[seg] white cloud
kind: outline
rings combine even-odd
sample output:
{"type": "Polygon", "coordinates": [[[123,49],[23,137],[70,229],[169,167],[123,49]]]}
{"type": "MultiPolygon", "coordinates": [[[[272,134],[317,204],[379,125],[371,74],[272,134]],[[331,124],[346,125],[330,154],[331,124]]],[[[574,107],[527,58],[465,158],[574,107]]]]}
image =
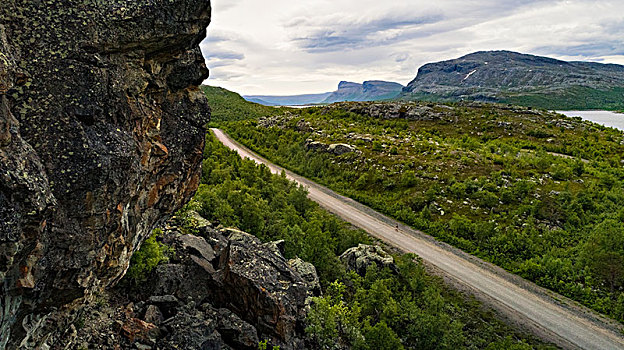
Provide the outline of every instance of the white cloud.
{"type": "Polygon", "coordinates": [[[252,0],[213,0],[213,20],[202,48],[211,72],[209,84],[221,86],[245,94],[293,94],[332,91],[339,81],[388,80],[405,84],[414,78],[418,68],[425,63],[458,57],[477,50],[503,49],[550,56],[555,58],[620,63],[624,62],[624,21],[620,18],[624,10],[624,2],[617,0],[570,0],[566,1],[538,0],[395,0],[391,1],[365,0],[309,0],[302,2],[283,0],[262,1],[252,0]]]}

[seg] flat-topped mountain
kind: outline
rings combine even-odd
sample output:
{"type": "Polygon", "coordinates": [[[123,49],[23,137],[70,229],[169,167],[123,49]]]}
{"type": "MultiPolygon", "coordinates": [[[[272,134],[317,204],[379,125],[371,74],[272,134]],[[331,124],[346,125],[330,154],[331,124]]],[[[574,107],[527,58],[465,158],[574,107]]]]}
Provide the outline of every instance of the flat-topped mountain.
{"type": "Polygon", "coordinates": [[[349,101],[372,101],[394,99],[400,95],[404,87],[398,83],[382,81],[366,81],[362,84],[344,81],[340,82],[336,91],[317,94],[312,94],[285,96],[269,96],[261,95],[243,96],[248,101],[270,106],[304,105],[330,103],[349,101]]]}
{"type": "Polygon", "coordinates": [[[338,90],[334,92],[322,102],[327,103],[341,102],[348,101],[369,101],[393,99],[401,93],[403,86],[398,83],[382,81],[366,81],[362,84],[343,81],[339,83],[338,90]]]}
{"type": "Polygon", "coordinates": [[[472,53],[457,59],[427,64],[420,68],[416,77],[404,90],[408,98],[415,98],[431,100],[470,100],[515,103],[540,107],[564,109],[587,108],[614,109],[621,108],[624,89],[624,65],[604,64],[592,62],[570,62],[507,51],[489,51],[472,53]]]}

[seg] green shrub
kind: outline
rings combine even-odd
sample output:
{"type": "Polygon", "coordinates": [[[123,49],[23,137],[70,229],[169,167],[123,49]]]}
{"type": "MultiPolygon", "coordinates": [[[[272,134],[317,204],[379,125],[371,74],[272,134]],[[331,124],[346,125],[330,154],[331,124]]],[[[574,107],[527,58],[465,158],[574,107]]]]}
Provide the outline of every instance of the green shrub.
{"type": "Polygon", "coordinates": [[[404,187],[408,188],[412,187],[417,184],[417,179],[414,171],[410,170],[407,170],[402,174],[401,179],[401,185],[404,187]]]}
{"type": "Polygon", "coordinates": [[[140,249],[134,253],[131,259],[130,266],[127,272],[126,276],[134,282],[135,284],[146,281],[151,271],[159,264],[168,260],[168,257],[171,252],[171,248],[157,240],[162,234],[162,230],[158,229],[155,229],[150,237],[144,241],[140,249]]]}
{"type": "Polygon", "coordinates": [[[381,350],[385,349],[390,350],[399,350],[404,349],[403,344],[402,346],[401,341],[395,332],[383,321],[382,321],[373,326],[367,323],[364,327],[365,338],[367,339],[367,349],[377,349],[381,350]]]}
{"type": "MultiPolygon", "coordinates": [[[[258,350],[267,350],[268,348],[268,342],[267,340],[263,340],[258,343],[258,350]]],[[[280,350],[280,346],[272,346],[272,350],[280,350]]]]}
{"type": "Polygon", "coordinates": [[[562,164],[559,164],[559,165],[555,167],[554,171],[550,172],[553,179],[559,181],[563,181],[568,180],[572,178],[573,170],[562,164]]]}
{"type": "Polygon", "coordinates": [[[527,135],[532,137],[539,138],[547,138],[552,136],[551,134],[539,129],[537,130],[532,130],[527,133],[527,135]]]}
{"type": "Polygon", "coordinates": [[[373,151],[377,152],[381,152],[383,149],[383,147],[381,143],[382,142],[376,141],[373,142],[373,148],[372,146],[373,151]]]}

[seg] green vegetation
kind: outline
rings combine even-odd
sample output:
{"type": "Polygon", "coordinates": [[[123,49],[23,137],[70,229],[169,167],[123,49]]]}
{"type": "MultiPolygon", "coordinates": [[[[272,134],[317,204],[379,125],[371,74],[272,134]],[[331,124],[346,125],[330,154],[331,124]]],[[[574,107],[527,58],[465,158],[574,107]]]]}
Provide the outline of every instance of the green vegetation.
{"type": "Polygon", "coordinates": [[[263,127],[255,120],[222,123],[222,127],[234,138],[271,160],[453,245],[624,322],[624,296],[622,227],[615,224],[624,221],[624,138],[622,132],[553,113],[510,107],[453,105],[449,107],[430,104],[431,114],[442,116],[434,120],[380,119],[349,112],[355,104],[313,108],[293,112],[271,127],[263,127]],[[358,147],[359,152],[337,156],[327,152],[305,149],[307,139],[327,143],[349,143],[358,147]]]}
{"type": "MultiPolygon", "coordinates": [[[[228,149],[209,133],[204,154],[202,185],[187,209],[197,210],[207,219],[228,226],[235,226],[257,236],[265,241],[285,239],[287,258],[297,256],[314,264],[320,275],[324,296],[314,299],[308,318],[307,335],[322,349],[333,349],[344,346],[360,349],[544,349],[548,347],[518,334],[495,319],[492,314],[483,311],[478,303],[446,288],[440,279],[427,274],[422,264],[411,255],[395,256],[399,273],[394,273],[387,269],[380,270],[374,265],[369,268],[365,276],[361,277],[352,272],[346,272],[338,257],[343,251],[360,243],[370,243],[370,238],[362,231],[354,228],[323,210],[315,203],[309,200],[304,189],[289,181],[283,176],[271,174],[268,168],[240,158],[237,153],[228,149]]],[[[267,345],[261,341],[260,348],[267,345]]]]}
{"type": "Polygon", "coordinates": [[[211,121],[216,122],[227,120],[240,120],[263,117],[280,113],[280,109],[261,105],[249,102],[239,95],[235,93],[219,87],[202,85],[201,89],[206,96],[211,107],[211,121]]]}
{"type": "Polygon", "coordinates": [[[208,134],[203,163],[202,183],[188,207],[198,211],[202,217],[214,222],[218,222],[228,227],[237,227],[243,231],[251,233],[265,241],[286,240],[285,255],[289,259],[297,256],[314,264],[322,281],[326,283],[341,277],[345,272],[337,256],[345,250],[359,243],[369,242],[369,238],[364,231],[356,230],[320,208],[314,203],[307,199],[307,193],[303,188],[281,176],[272,175],[267,167],[257,167],[254,162],[241,159],[236,152],[230,151],[212,136],[208,134]]]}
{"type": "MultiPolygon", "coordinates": [[[[517,93],[519,92],[502,92],[497,97],[489,96],[488,97],[482,96],[478,99],[494,102],[524,106],[552,110],[610,110],[615,111],[624,109],[624,88],[619,87],[603,90],[582,86],[572,86],[564,90],[556,91],[536,91],[517,93]]],[[[420,93],[405,93],[399,96],[398,100],[417,101],[444,102],[457,102],[465,98],[454,96],[448,96],[436,94],[419,92],[420,93]]]]}
{"type": "MultiPolygon", "coordinates": [[[[268,348],[268,341],[266,340],[262,340],[264,341],[260,341],[258,345],[258,350],[267,350],[268,348]]],[[[280,350],[280,346],[272,346],[272,350],[280,350]]]]}
{"type": "Polygon", "coordinates": [[[619,110],[624,108],[624,88],[613,88],[606,90],[600,90],[588,87],[576,86],[557,92],[539,93],[510,95],[499,102],[543,108],[553,110],[591,110],[595,109],[606,110],[619,110]]]}
{"type": "Polygon", "coordinates": [[[159,229],[155,229],[149,238],[144,241],[140,249],[133,254],[131,260],[130,265],[125,278],[130,280],[136,285],[146,280],[150,272],[159,264],[168,260],[168,256],[171,254],[171,250],[172,249],[156,240],[163,232],[159,229]]]}

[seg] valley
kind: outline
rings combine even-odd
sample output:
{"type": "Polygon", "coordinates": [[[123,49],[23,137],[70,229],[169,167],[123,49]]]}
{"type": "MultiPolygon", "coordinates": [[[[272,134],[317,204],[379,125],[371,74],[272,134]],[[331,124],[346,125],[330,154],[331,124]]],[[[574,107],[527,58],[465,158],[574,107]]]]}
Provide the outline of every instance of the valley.
{"type": "Polygon", "coordinates": [[[522,329],[531,331],[540,336],[565,348],[600,349],[624,349],[624,342],[619,335],[620,327],[569,300],[560,297],[516,277],[504,271],[449,246],[437,242],[422,232],[414,230],[373,210],[302,177],[291,173],[255,154],[231,139],[219,129],[213,129],[216,138],[227,147],[237,152],[240,156],[266,166],[275,174],[285,174],[287,178],[300,184],[306,188],[309,197],[329,211],[405,253],[414,253],[459,290],[469,290],[489,306],[494,308],[506,319],[522,329]]]}
{"type": "Polygon", "coordinates": [[[623,316],[622,274],[616,271],[624,256],[618,249],[623,246],[619,223],[622,213],[622,160],[624,137],[621,131],[551,112],[529,108],[475,103],[444,104],[426,103],[343,103],[300,110],[280,110],[257,120],[217,123],[234,138],[269,159],[406,224],[509,271],[621,321],[623,316]],[[335,153],[333,145],[345,145],[345,152],[335,153]]]}
{"type": "Polygon", "coordinates": [[[329,104],[338,102],[379,101],[417,101],[450,102],[469,101],[503,103],[554,110],[601,110],[618,111],[624,107],[624,66],[615,64],[604,64],[593,62],[572,62],[508,51],[482,51],[472,53],[456,59],[426,64],[419,68],[417,76],[405,86],[398,83],[382,81],[366,81],[361,84],[344,81],[340,82],[336,91],[323,93],[286,96],[254,95],[244,96],[245,100],[267,106],[288,106],[329,104]]]}
{"type": "MultiPolygon", "coordinates": [[[[268,244],[278,243],[280,254],[290,261],[299,259],[313,264],[321,290],[316,290],[306,320],[306,348],[317,349],[434,349],[438,348],[485,349],[555,349],[551,346],[526,333],[526,329],[514,329],[499,321],[498,316],[472,298],[468,298],[452,289],[438,277],[429,273],[422,260],[404,249],[391,255],[369,245],[380,244],[362,230],[350,225],[355,217],[361,217],[361,211],[339,213],[336,208],[352,208],[352,204],[328,190],[272,164],[253,154],[215,129],[206,138],[201,184],[193,200],[177,215],[183,232],[202,234],[202,229],[197,227],[195,211],[220,227],[236,227],[249,232],[268,244]],[[252,159],[241,158],[240,154],[252,159]]],[[[375,220],[363,219],[379,229],[394,232],[394,227],[375,220]]]]}

